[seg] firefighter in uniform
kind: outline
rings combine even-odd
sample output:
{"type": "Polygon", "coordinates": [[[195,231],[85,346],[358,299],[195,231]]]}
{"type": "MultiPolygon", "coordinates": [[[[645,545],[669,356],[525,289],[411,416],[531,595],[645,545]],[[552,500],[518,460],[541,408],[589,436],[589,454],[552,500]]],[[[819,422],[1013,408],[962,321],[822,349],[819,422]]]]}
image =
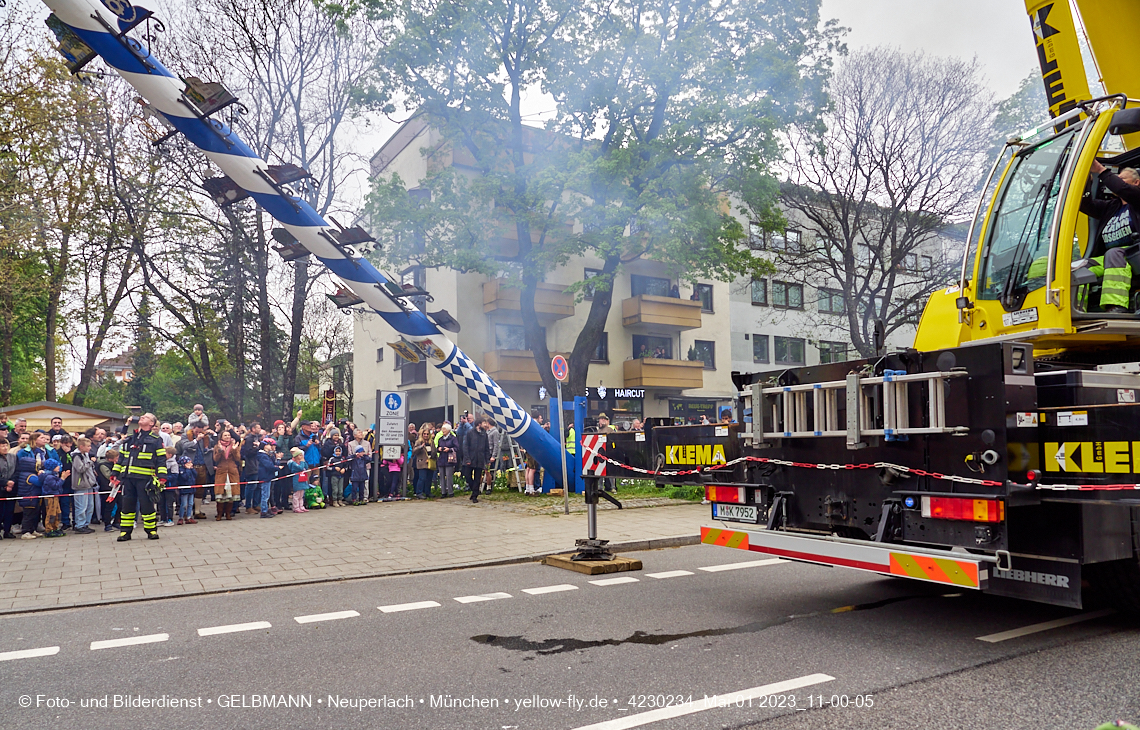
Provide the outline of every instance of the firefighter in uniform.
{"type": "Polygon", "coordinates": [[[121,542],[130,541],[137,514],[141,512],[142,525],[149,539],[158,539],[156,505],[157,497],[167,480],[166,455],[162,440],[152,432],[157,421],[153,414],[147,413],[139,418],[138,430],[119,445],[120,455],[113,472],[118,476],[122,488],[120,522],[121,531],[117,541],[121,542]]]}

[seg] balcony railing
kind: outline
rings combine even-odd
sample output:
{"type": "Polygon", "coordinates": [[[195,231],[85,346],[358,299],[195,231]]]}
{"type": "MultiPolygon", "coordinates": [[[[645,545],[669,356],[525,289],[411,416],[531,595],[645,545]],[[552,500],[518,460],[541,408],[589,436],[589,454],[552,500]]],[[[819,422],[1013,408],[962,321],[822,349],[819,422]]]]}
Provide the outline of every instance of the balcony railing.
{"type": "Polygon", "coordinates": [[[624,386],[629,387],[652,387],[682,389],[702,388],[703,384],[704,363],[700,361],[674,360],[650,358],[626,360],[623,364],[624,386]]]}
{"type": "Polygon", "coordinates": [[[634,329],[651,328],[655,331],[677,332],[702,327],[701,312],[702,305],[700,301],[649,295],[639,295],[622,301],[622,318],[623,326],[634,329]]]}
{"type": "MultiPolygon", "coordinates": [[[[540,320],[551,321],[573,316],[575,307],[573,295],[566,292],[565,285],[538,283],[535,297],[535,311],[540,320]]],[[[521,312],[521,289],[505,286],[503,279],[496,279],[483,283],[483,304],[484,314],[498,311],[521,312]]]]}

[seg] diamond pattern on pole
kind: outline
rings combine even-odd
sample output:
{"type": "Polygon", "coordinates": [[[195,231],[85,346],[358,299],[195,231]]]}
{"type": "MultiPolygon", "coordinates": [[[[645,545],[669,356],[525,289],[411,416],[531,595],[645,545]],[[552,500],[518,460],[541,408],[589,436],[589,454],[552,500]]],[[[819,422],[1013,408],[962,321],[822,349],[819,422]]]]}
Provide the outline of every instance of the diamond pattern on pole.
{"type": "Polygon", "coordinates": [[[512,436],[522,433],[529,423],[530,418],[509,396],[460,350],[456,348],[454,356],[449,363],[440,368],[450,375],[457,386],[473,399],[477,401],[485,412],[489,415],[512,436]]]}

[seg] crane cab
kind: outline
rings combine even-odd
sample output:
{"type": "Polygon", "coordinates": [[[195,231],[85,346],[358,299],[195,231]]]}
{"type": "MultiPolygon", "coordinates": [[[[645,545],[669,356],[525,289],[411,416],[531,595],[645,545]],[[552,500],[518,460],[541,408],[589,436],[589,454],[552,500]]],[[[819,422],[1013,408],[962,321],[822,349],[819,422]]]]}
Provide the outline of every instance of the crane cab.
{"type": "Polygon", "coordinates": [[[1009,340],[1033,342],[1036,357],[1050,356],[1073,362],[1140,361],[1140,282],[1140,242],[1126,248],[1133,278],[1127,313],[1109,313],[1100,300],[1102,282],[1089,260],[1104,253],[1097,239],[1102,222],[1080,211],[1083,198],[1111,196],[1089,172],[1096,158],[1112,171],[1140,165],[1140,149],[1121,152],[1120,136],[1140,131],[1140,108],[1128,109],[1123,95],[1087,103],[1050,122],[1041,136],[1037,130],[1009,142],[995,164],[986,187],[993,190],[992,197],[979,203],[957,285],[936,292],[928,302],[916,335],[915,348],[927,351],[976,343],[1009,340]]]}

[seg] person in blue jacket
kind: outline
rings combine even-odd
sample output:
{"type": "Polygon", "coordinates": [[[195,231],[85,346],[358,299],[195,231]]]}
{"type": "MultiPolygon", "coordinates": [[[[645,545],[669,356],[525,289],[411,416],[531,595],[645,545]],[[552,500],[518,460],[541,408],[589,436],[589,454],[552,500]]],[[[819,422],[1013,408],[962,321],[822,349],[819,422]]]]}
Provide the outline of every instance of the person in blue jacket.
{"type": "Polygon", "coordinates": [[[276,441],[271,438],[267,438],[263,441],[261,450],[256,454],[257,464],[257,480],[261,482],[260,503],[260,518],[271,518],[276,515],[270,511],[269,506],[272,485],[278,469],[276,454],[276,441]]]}
{"type": "Polygon", "coordinates": [[[62,537],[66,534],[62,528],[61,511],[59,497],[65,492],[65,480],[69,474],[69,470],[61,473],[61,465],[58,460],[49,458],[43,462],[43,470],[36,474],[28,477],[29,484],[38,487],[41,494],[45,513],[44,521],[45,529],[44,537],[62,537]]]}
{"type": "Polygon", "coordinates": [[[367,483],[369,478],[369,469],[370,457],[362,446],[357,446],[353,455],[349,477],[351,485],[351,494],[347,495],[349,505],[368,505],[367,483]]]}
{"type": "Polygon", "coordinates": [[[36,433],[28,445],[17,451],[17,464],[15,478],[17,489],[17,496],[21,498],[19,503],[22,510],[22,539],[32,539],[43,536],[37,531],[43,511],[39,479],[34,484],[28,478],[36,475],[43,469],[43,465],[47,458],[46,446],[48,436],[43,433],[36,433]]]}

